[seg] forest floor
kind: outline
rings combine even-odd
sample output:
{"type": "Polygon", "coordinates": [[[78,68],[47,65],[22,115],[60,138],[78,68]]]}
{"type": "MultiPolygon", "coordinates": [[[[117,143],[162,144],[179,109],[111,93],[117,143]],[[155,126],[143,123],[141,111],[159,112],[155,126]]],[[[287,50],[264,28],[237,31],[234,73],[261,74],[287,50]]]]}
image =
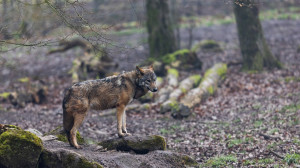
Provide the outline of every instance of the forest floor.
{"type": "MultiPolygon", "coordinates": [[[[127,126],[130,133],[143,135],[156,134],[166,137],[168,149],[193,156],[203,167],[224,167],[230,165],[237,167],[247,166],[264,167],[282,167],[300,165],[300,54],[297,50],[300,43],[300,21],[290,20],[274,20],[263,22],[266,38],[274,55],[285,64],[285,68],[281,70],[265,71],[261,73],[248,73],[240,71],[240,66],[230,66],[226,78],[221,84],[217,92],[195,108],[191,117],[181,120],[177,120],[170,117],[170,113],[160,114],[159,109],[155,108],[142,112],[128,112],[128,122],[127,126]]],[[[65,53],[48,56],[45,54],[49,48],[36,48],[29,51],[19,48],[1,57],[0,64],[0,93],[28,88],[28,83],[20,82],[20,78],[29,77],[33,83],[38,81],[48,86],[49,93],[48,102],[42,105],[28,104],[23,108],[17,108],[4,101],[0,106],[0,123],[17,125],[25,129],[34,128],[44,133],[62,124],[62,110],[61,105],[64,89],[71,85],[71,78],[67,73],[72,65],[72,60],[83,53],[77,49],[65,53]]],[[[238,41],[234,24],[195,28],[193,33],[195,42],[205,39],[212,39],[221,43],[224,51],[219,53],[197,53],[203,64],[202,73],[213,64],[219,62],[241,61],[241,57],[238,47],[238,41]]],[[[99,141],[110,138],[116,137],[116,116],[99,116],[99,112],[91,111],[79,131],[88,141],[99,141]]],[[[118,62],[121,70],[129,70],[147,57],[147,45],[142,45],[133,50],[129,50],[125,52],[113,55],[114,60],[118,62]]],[[[119,38],[131,40],[144,38],[144,34],[131,34],[119,38]]],[[[181,30],[181,36],[184,45],[188,39],[186,30],[181,30]]]]}

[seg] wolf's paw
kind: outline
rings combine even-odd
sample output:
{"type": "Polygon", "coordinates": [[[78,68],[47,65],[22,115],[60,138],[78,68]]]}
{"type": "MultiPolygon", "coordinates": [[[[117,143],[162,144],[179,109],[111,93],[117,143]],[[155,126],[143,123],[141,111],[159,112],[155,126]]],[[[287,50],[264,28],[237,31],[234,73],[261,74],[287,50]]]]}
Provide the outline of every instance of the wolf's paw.
{"type": "Polygon", "coordinates": [[[131,135],[130,133],[118,133],[119,138],[128,136],[132,136],[131,135]]]}
{"type": "Polygon", "coordinates": [[[126,135],[123,133],[118,133],[119,138],[124,137],[126,135]]]}
{"type": "Polygon", "coordinates": [[[122,129],[122,133],[127,133],[127,130],[123,128],[122,129]]]}
{"type": "Polygon", "coordinates": [[[73,146],[77,149],[81,149],[83,148],[79,145],[73,146]]]}

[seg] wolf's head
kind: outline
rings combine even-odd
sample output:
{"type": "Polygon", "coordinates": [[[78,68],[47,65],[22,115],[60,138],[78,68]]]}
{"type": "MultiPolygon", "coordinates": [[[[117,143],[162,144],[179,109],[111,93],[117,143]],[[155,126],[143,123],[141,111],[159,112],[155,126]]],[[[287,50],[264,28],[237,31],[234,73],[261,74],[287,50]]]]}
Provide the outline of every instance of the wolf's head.
{"type": "Polygon", "coordinates": [[[153,70],[153,66],[152,65],[149,67],[145,68],[141,68],[137,66],[136,67],[136,72],[138,77],[137,80],[137,85],[143,88],[146,88],[152,92],[156,92],[158,90],[156,86],[156,75],[153,70]]]}

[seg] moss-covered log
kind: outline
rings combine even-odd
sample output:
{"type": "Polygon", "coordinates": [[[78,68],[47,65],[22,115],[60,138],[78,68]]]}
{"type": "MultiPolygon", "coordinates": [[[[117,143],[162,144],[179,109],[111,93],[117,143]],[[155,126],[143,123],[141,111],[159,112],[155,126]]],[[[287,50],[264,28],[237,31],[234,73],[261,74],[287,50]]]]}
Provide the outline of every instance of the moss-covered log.
{"type": "Polygon", "coordinates": [[[204,40],[202,41],[201,41],[193,46],[192,51],[197,53],[197,52],[201,50],[205,52],[222,52],[223,50],[218,42],[217,42],[213,40],[204,40]]]}
{"type": "Polygon", "coordinates": [[[150,51],[150,57],[157,58],[162,56],[166,54],[174,52],[177,48],[176,45],[173,27],[171,23],[171,22],[168,5],[167,1],[163,0],[147,0],[146,3],[146,9],[147,19],[146,24],[148,32],[148,40],[150,51]]]}
{"type": "Polygon", "coordinates": [[[169,98],[169,99],[162,104],[161,103],[160,112],[162,113],[166,113],[164,112],[171,111],[177,104],[180,96],[181,96],[185,94],[189,91],[194,87],[199,85],[201,79],[201,75],[194,75],[187,78],[180,82],[179,87],[170,93],[169,98]]]}
{"type": "Polygon", "coordinates": [[[72,76],[72,81],[74,82],[78,82],[84,80],[86,80],[92,78],[102,78],[116,70],[118,66],[118,64],[114,62],[110,57],[109,59],[108,53],[104,50],[97,52],[96,53],[92,52],[91,53],[85,52],[84,56],[78,58],[73,61],[73,65],[70,71],[69,72],[72,76]]]}
{"type": "Polygon", "coordinates": [[[173,53],[167,54],[161,57],[160,61],[165,65],[168,65],[174,68],[182,70],[188,70],[198,68],[196,69],[201,69],[202,63],[198,58],[195,52],[192,51],[187,49],[180,49],[182,50],[178,50],[173,53]]]}
{"type": "Polygon", "coordinates": [[[90,53],[93,49],[92,45],[88,43],[87,42],[80,39],[75,39],[68,41],[64,40],[60,41],[59,44],[60,48],[50,50],[48,53],[49,54],[51,54],[59,52],[64,52],[68,50],[76,47],[80,47],[81,48],[86,52],[90,53]]]}
{"type": "Polygon", "coordinates": [[[201,100],[202,100],[208,96],[206,95],[211,95],[216,91],[218,83],[222,78],[224,78],[227,72],[227,68],[226,64],[218,63],[220,64],[215,64],[213,67],[206,71],[204,76],[199,86],[199,87],[196,88],[187,93],[180,102],[184,105],[190,107],[190,108],[201,102],[201,100]]]}
{"type": "Polygon", "coordinates": [[[128,136],[128,137],[112,139],[103,141],[98,144],[105,148],[109,150],[131,151],[134,151],[135,153],[142,154],[148,153],[149,151],[160,150],[166,150],[166,142],[164,138],[160,136],[156,135],[151,135],[153,136],[128,136]]]}
{"type": "Polygon", "coordinates": [[[166,83],[165,87],[164,87],[159,90],[157,94],[157,99],[154,101],[157,103],[161,103],[167,100],[171,91],[178,86],[178,80],[179,72],[175,69],[168,69],[167,76],[167,82],[166,80],[167,84],[166,83]]]}
{"type": "Polygon", "coordinates": [[[264,67],[269,69],[278,68],[282,67],[281,63],[274,57],[270,50],[264,37],[262,27],[259,18],[259,9],[258,5],[255,1],[247,0],[235,0],[234,7],[234,12],[237,25],[239,39],[241,51],[243,59],[243,70],[250,70],[261,71],[264,67]]]}

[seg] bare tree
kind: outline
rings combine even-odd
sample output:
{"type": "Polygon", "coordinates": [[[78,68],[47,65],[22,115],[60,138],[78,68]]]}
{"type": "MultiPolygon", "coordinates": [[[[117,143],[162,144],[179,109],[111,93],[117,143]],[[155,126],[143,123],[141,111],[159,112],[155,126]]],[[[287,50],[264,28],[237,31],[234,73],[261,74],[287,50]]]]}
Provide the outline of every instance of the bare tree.
{"type": "Polygon", "coordinates": [[[147,28],[149,36],[148,35],[148,40],[150,51],[150,57],[157,58],[166,54],[174,52],[177,49],[175,39],[173,27],[171,23],[171,19],[169,13],[169,9],[168,4],[166,0],[148,0],[146,1],[147,23],[147,28]]]}

